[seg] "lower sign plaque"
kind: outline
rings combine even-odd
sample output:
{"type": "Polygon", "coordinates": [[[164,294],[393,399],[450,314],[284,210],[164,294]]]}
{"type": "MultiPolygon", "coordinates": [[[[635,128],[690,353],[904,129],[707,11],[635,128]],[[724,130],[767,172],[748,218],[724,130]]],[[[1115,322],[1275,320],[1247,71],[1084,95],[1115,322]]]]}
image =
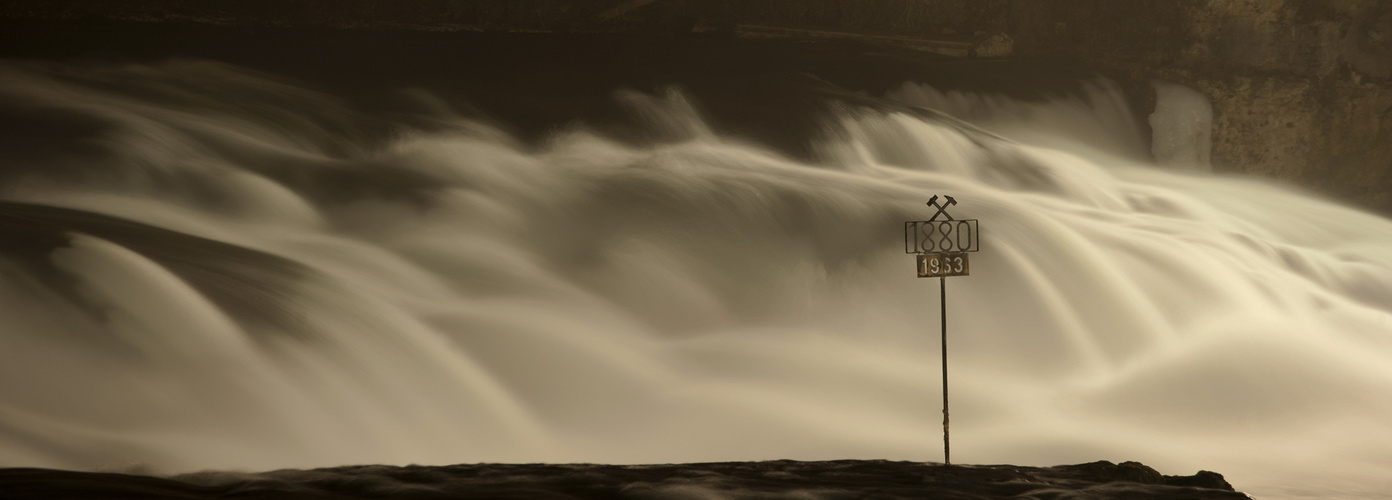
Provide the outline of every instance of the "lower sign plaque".
{"type": "Polygon", "coordinates": [[[964,276],[969,275],[969,263],[968,254],[964,252],[952,253],[922,254],[917,255],[918,277],[923,278],[933,277],[964,276]]]}

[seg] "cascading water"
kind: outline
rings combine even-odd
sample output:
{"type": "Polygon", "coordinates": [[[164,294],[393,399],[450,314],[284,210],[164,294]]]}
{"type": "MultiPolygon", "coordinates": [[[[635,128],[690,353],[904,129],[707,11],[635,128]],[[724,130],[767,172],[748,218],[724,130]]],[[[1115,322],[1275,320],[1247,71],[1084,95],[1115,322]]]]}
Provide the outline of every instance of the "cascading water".
{"type": "Polygon", "coordinates": [[[1138,460],[1173,474],[1211,468],[1258,497],[1371,495],[1392,487],[1384,475],[1392,460],[1392,221],[1267,183],[1157,168],[1131,155],[1141,147],[1115,91],[1100,83],[1085,98],[1026,103],[904,85],[890,97],[942,109],[976,125],[911,113],[846,107],[827,123],[810,164],[711,131],[682,93],[620,95],[660,141],[633,145],[575,126],[530,146],[418,92],[416,126],[396,124],[388,141],[363,140],[364,116],[334,97],[250,71],[211,62],[177,61],[155,65],[73,66],[4,62],[0,107],[28,131],[0,141],[5,166],[0,219],[0,465],[104,469],[142,465],[163,473],[213,468],[265,469],[362,463],[617,462],[863,458],[938,459],[937,284],[915,278],[913,259],[900,251],[901,221],[925,218],[928,196],[949,193],[960,201],[953,214],[982,220],[982,252],[973,256],[972,276],[950,280],[954,458],[961,463],[1059,464],[1098,460],[1138,460]]]}

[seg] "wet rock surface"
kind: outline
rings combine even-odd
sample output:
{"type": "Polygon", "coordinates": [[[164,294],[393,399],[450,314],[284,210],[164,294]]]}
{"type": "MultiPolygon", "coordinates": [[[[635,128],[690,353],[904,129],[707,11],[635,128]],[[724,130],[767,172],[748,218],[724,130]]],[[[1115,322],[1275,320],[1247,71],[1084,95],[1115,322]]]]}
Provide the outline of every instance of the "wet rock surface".
{"type": "Polygon", "coordinates": [[[0,469],[0,497],[15,499],[66,498],[143,498],[147,499],[264,498],[505,498],[528,499],[684,498],[914,499],[921,498],[978,499],[1130,498],[1135,499],[1246,499],[1217,473],[1202,471],[1190,476],[1166,476],[1138,462],[1111,463],[1106,461],[1050,467],[1025,467],[1008,465],[958,466],[913,462],[843,460],[816,462],[780,461],[657,465],[523,464],[489,464],[428,467],[369,465],[306,470],[284,470],[261,473],[205,472],[164,478],[135,475],[35,469],[0,469]]]}

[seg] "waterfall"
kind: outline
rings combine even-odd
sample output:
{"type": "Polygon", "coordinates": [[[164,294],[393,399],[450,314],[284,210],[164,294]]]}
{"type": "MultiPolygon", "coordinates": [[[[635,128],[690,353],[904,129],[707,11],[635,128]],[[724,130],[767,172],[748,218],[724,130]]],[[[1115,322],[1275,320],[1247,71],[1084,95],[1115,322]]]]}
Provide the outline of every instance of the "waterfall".
{"type": "Polygon", "coordinates": [[[623,463],[836,458],[940,459],[937,283],[916,279],[914,259],[901,251],[902,222],[931,216],[930,195],[952,194],[954,217],[980,219],[982,251],[972,255],[971,276],[948,279],[954,462],[1044,465],[1100,460],[1138,460],[1171,474],[1213,469],[1258,497],[1367,495],[1392,485],[1392,251],[1392,221],[1279,184],[1153,164],[1118,91],[1106,82],[1087,83],[1084,94],[1030,102],[905,84],[885,95],[903,106],[838,106],[814,138],[815,159],[800,159],[720,131],[702,119],[699,94],[625,91],[616,95],[650,139],[626,142],[578,124],[531,143],[421,90],[406,93],[415,103],[410,118],[382,118],[313,86],[227,64],[185,59],[153,64],[0,63],[0,116],[7,116],[0,157],[0,465],[180,473],[207,468],[258,470],[362,463],[577,462],[623,463]]]}

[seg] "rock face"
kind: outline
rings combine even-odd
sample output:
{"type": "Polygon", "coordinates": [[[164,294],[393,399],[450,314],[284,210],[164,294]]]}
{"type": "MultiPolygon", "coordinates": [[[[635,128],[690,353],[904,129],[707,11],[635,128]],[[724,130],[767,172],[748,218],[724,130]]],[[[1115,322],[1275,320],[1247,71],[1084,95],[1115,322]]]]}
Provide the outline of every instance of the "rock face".
{"type": "Polygon", "coordinates": [[[1214,113],[1212,162],[1217,170],[1259,174],[1283,179],[1387,213],[1392,211],[1392,79],[1392,3],[1372,1],[1255,0],[1247,1],[1212,0],[1192,3],[1180,12],[1179,25],[1188,27],[1178,38],[1183,44],[1154,51],[1155,60],[1128,62],[1124,47],[1099,59],[1133,76],[1172,80],[1197,89],[1213,102],[1214,113]]]}
{"type": "Polygon", "coordinates": [[[961,57],[1084,61],[1125,81],[1143,117],[1155,101],[1149,81],[1157,79],[1193,88],[1210,98],[1213,108],[1212,162],[1216,170],[1271,176],[1392,214],[1392,3],[1378,0],[597,0],[582,2],[565,0],[287,0],[278,2],[141,0],[94,2],[71,0],[0,0],[0,19],[76,20],[93,17],[148,22],[193,22],[232,25],[381,30],[400,29],[538,32],[674,33],[725,32],[748,36],[849,37],[961,57]]]}
{"type": "Polygon", "coordinates": [[[359,466],[309,470],[285,470],[255,474],[208,472],[166,478],[104,473],[89,473],[35,469],[0,469],[0,496],[12,499],[72,498],[142,498],[146,499],[261,498],[488,498],[547,499],[636,498],[728,498],[907,499],[934,498],[981,499],[1073,498],[1186,499],[1249,499],[1232,488],[1218,473],[1203,471],[1191,476],[1165,476],[1138,462],[1101,462],[1057,467],[981,466],[953,466],[908,462],[842,460],[823,462],[780,461],[628,466],[576,464],[560,465],[519,465],[491,464],[432,467],[359,466]]]}

